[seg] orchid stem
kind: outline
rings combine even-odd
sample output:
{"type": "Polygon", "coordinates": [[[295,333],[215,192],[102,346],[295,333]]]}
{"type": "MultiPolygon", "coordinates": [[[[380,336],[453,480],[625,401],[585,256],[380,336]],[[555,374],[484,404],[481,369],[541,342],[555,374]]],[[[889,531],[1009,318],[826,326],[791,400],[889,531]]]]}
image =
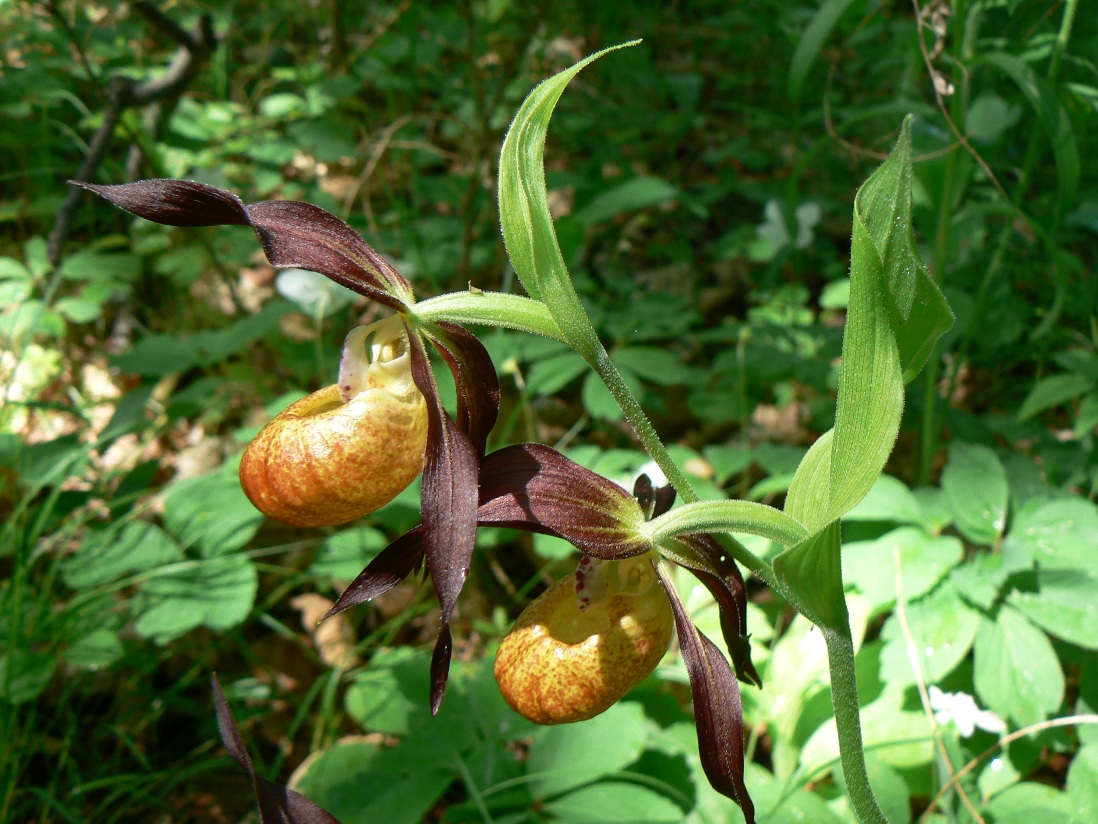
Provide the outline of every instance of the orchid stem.
{"type": "Polygon", "coordinates": [[[865,759],[860,720],[853,642],[847,618],[843,627],[820,626],[827,648],[831,678],[832,698],[840,751],[840,762],[851,806],[862,824],[888,824],[888,820],[877,802],[870,784],[865,759]]]}

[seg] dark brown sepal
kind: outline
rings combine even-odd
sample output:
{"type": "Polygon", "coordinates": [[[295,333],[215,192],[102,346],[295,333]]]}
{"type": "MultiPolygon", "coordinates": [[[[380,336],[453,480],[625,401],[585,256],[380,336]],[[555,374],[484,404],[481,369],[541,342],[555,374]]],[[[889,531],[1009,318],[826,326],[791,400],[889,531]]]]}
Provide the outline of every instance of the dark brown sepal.
{"type": "Polygon", "coordinates": [[[479,519],[482,524],[510,527],[554,535],[568,541],[587,554],[604,559],[619,559],[641,554],[652,548],[642,533],[644,515],[636,500],[617,484],[578,464],[551,448],[537,444],[518,444],[488,454],[482,462],[479,519]]]}
{"type": "Polygon", "coordinates": [[[222,741],[230,755],[249,776],[259,811],[261,824],[340,824],[336,818],[302,794],[256,775],[253,765],[216,675],[212,675],[210,680],[214,696],[217,719],[222,741]]]}
{"type": "Polygon", "coordinates": [[[721,651],[703,634],[697,630],[674,586],[661,566],[659,570],[661,584],[667,593],[673,610],[678,638],[691,686],[702,767],[711,785],[739,805],[748,824],[755,824],[754,807],[744,783],[745,754],[744,750],[742,701],[737,680],[721,651]]]}

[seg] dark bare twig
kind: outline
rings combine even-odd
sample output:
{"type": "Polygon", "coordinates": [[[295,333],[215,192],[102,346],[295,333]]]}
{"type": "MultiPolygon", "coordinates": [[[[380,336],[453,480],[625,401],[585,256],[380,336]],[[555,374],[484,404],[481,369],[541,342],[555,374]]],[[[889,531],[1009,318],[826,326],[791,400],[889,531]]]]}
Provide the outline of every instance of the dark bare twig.
{"type": "MultiPolygon", "coordinates": [[[[87,153],[76,175],[77,179],[90,180],[102,161],[114,132],[125,110],[137,106],[144,106],[178,97],[199,71],[203,62],[217,44],[210,17],[204,15],[197,22],[193,30],[188,32],[165,16],[149,2],[135,2],[131,7],[154,26],[178,43],[179,47],[163,76],[138,83],[129,78],[117,77],[112,79],[106,90],[106,104],[103,121],[93,136],[87,153]]],[[[83,194],[79,189],[70,187],[58,212],[56,221],[48,242],[48,259],[53,267],[59,263],[63,246],[71,229],[72,220],[83,194]]],[[[61,14],[55,3],[49,3],[51,12],[61,20],[61,14]]],[[[89,76],[96,78],[88,65],[89,76]]]]}

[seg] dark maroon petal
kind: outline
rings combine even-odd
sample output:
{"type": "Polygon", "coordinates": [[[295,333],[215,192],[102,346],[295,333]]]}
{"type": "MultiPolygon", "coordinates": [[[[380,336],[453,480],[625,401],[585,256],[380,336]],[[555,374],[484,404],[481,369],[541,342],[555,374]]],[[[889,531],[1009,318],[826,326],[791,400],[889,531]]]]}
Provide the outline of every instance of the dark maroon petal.
{"type": "Polygon", "coordinates": [[[443,623],[436,641],[432,657],[430,672],[431,683],[430,694],[430,706],[432,715],[437,715],[441,705],[447,683],[452,651],[452,635],[448,623],[443,623]]]}
{"type": "Polygon", "coordinates": [[[518,444],[489,454],[482,460],[479,518],[480,523],[522,529],[554,535],[568,541],[586,553],[599,558],[622,558],[640,554],[652,548],[641,532],[644,520],[640,506],[624,489],[548,447],[537,444],[518,444]]]}
{"type": "Polygon", "coordinates": [[[181,226],[251,225],[261,242],[270,264],[280,268],[299,267],[321,273],[351,290],[398,310],[411,295],[410,285],[389,263],[344,222],[319,207],[294,201],[267,201],[247,206],[233,193],[206,184],[166,179],[155,179],[110,186],[82,183],[76,184],[141,217],[163,224],[181,226]]]}
{"type": "Polygon", "coordinates": [[[664,514],[669,510],[675,501],[676,493],[674,487],[670,485],[654,488],[650,479],[647,475],[642,473],[635,481],[633,494],[645,515],[646,520],[651,520],[664,514]]]}
{"type": "Polygon", "coordinates": [[[318,805],[300,793],[277,784],[256,775],[251,760],[216,675],[211,677],[218,724],[222,740],[231,757],[247,772],[252,784],[262,824],[340,824],[337,819],[318,805]]]}
{"type": "Polygon", "coordinates": [[[311,204],[292,201],[266,201],[245,207],[252,225],[271,264],[279,268],[297,267],[319,272],[350,289],[398,310],[404,306],[398,295],[410,296],[411,290],[407,281],[373,249],[346,223],[322,209],[311,204]]]}
{"type": "Polygon", "coordinates": [[[468,434],[480,457],[484,456],[488,436],[496,421],[499,407],[499,384],[495,368],[487,351],[476,336],[459,326],[448,322],[434,324],[428,333],[449,367],[454,377],[458,401],[458,426],[468,434]]]}
{"type": "Polygon", "coordinates": [[[167,225],[189,227],[224,225],[248,225],[249,221],[244,204],[235,194],[206,184],[170,179],[152,179],[117,185],[100,185],[76,181],[70,182],[100,196],[123,209],[148,220],[167,225]]]}
{"type": "Polygon", "coordinates": [[[743,712],[738,682],[727,661],[717,647],[694,626],[680,597],[662,567],[659,567],[660,581],[668,595],[674,614],[678,639],[691,684],[701,760],[704,772],[714,788],[740,805],[748,824],[755,824],[754,808],[744,782],[743,712]]]}
{"type": "Polygon", "coordinates": [[[646,520],[652,520],[655,503],[655,498],[654,489],[650,479],[647,474],[641,473],[634,482],[633,495],[645,516],[646,520]]]}
{"type": "Polygon", "coordinates": [[[652,518],[659,517],[669,511],[675,502],[676,494],[674,487],[669,484],[655,489],[655,498],[652,518]]]}
{"type": "Polygon", "coordinates": [[[411,574],[423,562],[424,546],[421,527],[416,527],[393,541],[373,559],[345,590],[331,609],[323,617],[328,618],[350,607],[367,602],[391,590],[411,574]]]}
{"type": "MultiPolygon", "coordinates": [[[[448,634],[448,623],[467,576],[472,558],[477,528],[478,456],[472,441],[446,413],[441,403],[427,354],[418,335],[412,332],[409,337],[413,380],[427,400],[428,432],[421,494],[423,538],[427,564],[442,610],[442,631],[448,634]]],[[[432,706],[436,712],[448,671],[449,655],[443,661],[436,656],[432,677],[432,706]]]]}
{"type": "Polygon", "coordinates": [[[679,535],[674,539],[680,550],[671,556],[680,564],[691,570],[712,594],[719,608],[722,633],[738,677],[761,688],[761,679],[751,660],[751,651],[746,622],[746,587],[741,571],[730,554],[711,535],[679,535]]]}

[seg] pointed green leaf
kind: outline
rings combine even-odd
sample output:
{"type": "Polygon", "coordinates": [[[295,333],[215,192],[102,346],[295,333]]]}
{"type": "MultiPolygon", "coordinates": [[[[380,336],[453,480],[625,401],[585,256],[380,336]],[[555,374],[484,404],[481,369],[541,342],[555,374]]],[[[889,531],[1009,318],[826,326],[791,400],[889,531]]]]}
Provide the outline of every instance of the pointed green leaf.
{"type": "Polygon", "coordinates": [[[835,521],[819,532],[775,557],[773,565],[775,575],[797,598],[794,606],[815,624],[849,632],[847,611],[842,580],[840,553],[840,522],[835,521]]]}
{"type": "MultiPolygon", "coordinates": [[[[570,322],[582,311],[559,247],[549,207],[543,164],[544,145],[551,115],[566,86],[579,71],[609,51],[634,43],[628,43],[598,52],[538,85],[525,100],[508,131],[501,152],[498,182],[501,226],[509,257],[520,280],[531,297],[544,302],[568,341],[575,342],[570,322]]],[[[585,313],[580,323],[587,322],[585,313]]]]}
{"type": "Polygon", "coordinates": [[[842,516],[864,497],[880,473],[897,437],[904,399],[903,385],[921,370],[938,337],[950,327],[953,317],[942,295],[915,251],[911,219],[911,119],[906,120],[894,152],[861,188],[855,200],[851,261],[851,291],[843,345],[835,427],[816,442],[802,461],[787,495],[786,511],[812,531],[842,516]]]}

